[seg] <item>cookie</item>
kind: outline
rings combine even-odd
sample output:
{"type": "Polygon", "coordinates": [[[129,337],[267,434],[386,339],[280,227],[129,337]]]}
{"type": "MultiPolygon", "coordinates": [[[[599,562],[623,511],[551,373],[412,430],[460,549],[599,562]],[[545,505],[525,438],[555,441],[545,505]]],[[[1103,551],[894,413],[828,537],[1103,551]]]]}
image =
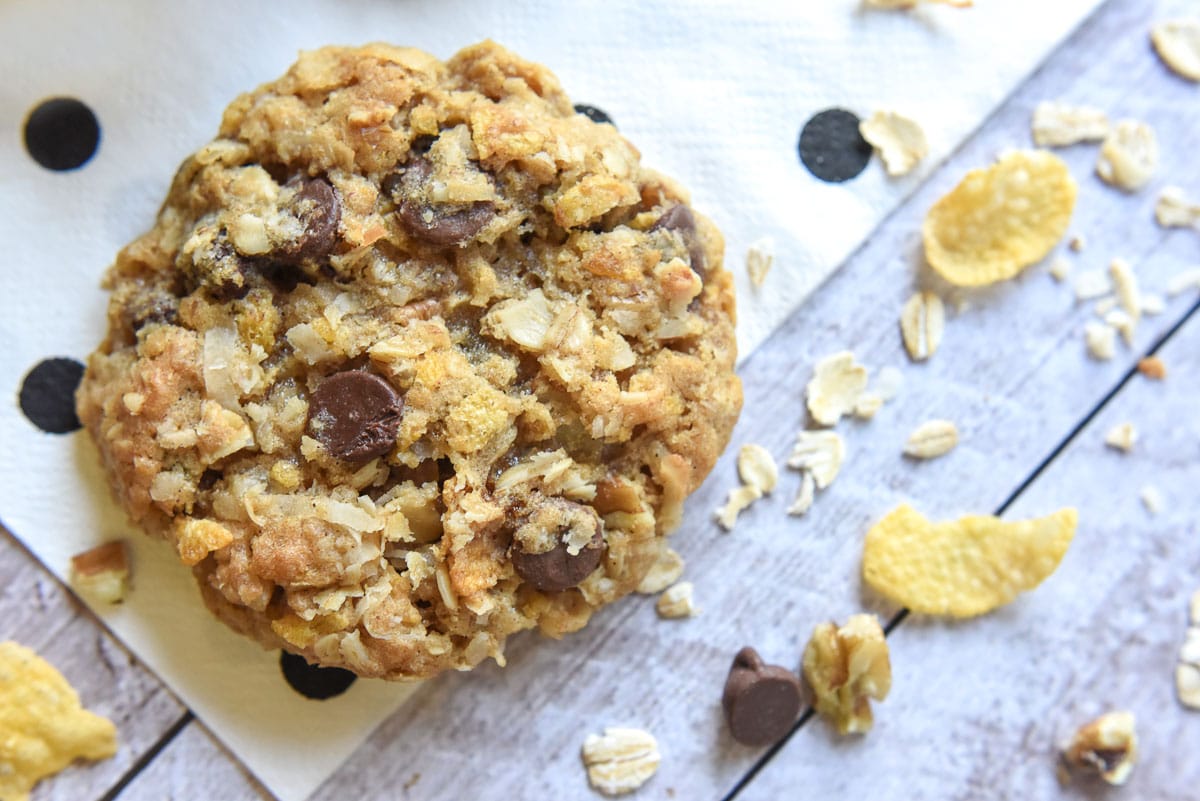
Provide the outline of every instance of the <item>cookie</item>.
{"type": "Polygon", "coordinates": [[[136,524],[171,543],[193,570],[208,608],[230,626],[262,643],[365,676],[407,680],[502,659],[507,636],[533,627],[554,638],[578,630],[595,610],[632,591],[663,551],[686,498],[711,470],[741,409],[741,387],[735,375],[734,298],[720,234],[674,182],[640,165],[638,151],[613,128],[576,112],[551,72],[486,41],[441,62],[426,53],[380,44],[305,52],[283,77],[233,101],[214,140],[183,162],[151,231],[122,249],[107,276],[108,336],[90,359],[77,396],[78,414],[94,440],[117,498],[136,524]]]}

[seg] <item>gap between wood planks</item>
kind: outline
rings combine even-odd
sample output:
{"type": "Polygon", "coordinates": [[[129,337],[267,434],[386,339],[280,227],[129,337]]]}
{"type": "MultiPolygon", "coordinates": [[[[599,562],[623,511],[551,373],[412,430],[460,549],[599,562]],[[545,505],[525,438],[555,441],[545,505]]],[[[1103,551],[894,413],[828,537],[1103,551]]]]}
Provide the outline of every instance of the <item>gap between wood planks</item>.
{"type": "Polygon", "coordinates": [[[169,728],[164,732],[156,742],[141,755],[98,801],[115,801],[125,789],[187,726],[195,720],[195,714],[189,709],[169,728]]]}
{"type": "MultiPolygon", "coordinates": [[[[1200,311],[1200,299],[1197,299],[1181,318],[1177,321],[1152,344],[1149,349],[1140,355],[1107,393],[1079,421],[1050,452],[1005,499],[993,513],[1001,517],[1012,505],[1045,471],[1107,405],[1113,400],[1138,372],[1137,366],[1140,359],[1156,355],[1176,333],[1200,311]]],[[[815,709],[809,705],[804,711],[790,732],[766,751],[724,797],[721,801],[733,801],[742,791],[791,739],[802,728],[814,717],[815,709]]],[[[909,615],[908,609],[901,609],[883,626],[885,634],[889,635],[901,625],[909,615]]]]}

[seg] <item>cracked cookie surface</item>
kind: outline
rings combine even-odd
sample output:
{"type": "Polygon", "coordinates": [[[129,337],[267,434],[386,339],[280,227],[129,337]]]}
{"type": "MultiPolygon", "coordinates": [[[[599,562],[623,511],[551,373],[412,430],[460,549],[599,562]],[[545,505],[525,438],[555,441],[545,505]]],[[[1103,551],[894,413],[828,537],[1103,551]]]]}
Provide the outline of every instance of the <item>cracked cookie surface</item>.
{"type": "Polygon", "coordinates": [[[170,542],[194,572],[207,606],[235,630],[323,665],[344,667],[364,676],[407,680],[502,658],[506,636],[534,626],[554,638],[581,628],[596,609],[632,591],[666,547],[665,536],[679,524],[683,499],[700,484],[725,446],[742,402],[735,366],[734,298],[720,234],[674,182],[640,165],[639,154],[613,127],[576,114],[552,73],[486,41],[441,62],[423,52],[380,44],[305,52],[283,77],[235,100],[224,114],[218,137],[182,164],[152,230],[123,249],[107,275],[109,335],[91,358],[77,397],[79,414],[96,443],[117,498],[137,525],[170,542]]]}

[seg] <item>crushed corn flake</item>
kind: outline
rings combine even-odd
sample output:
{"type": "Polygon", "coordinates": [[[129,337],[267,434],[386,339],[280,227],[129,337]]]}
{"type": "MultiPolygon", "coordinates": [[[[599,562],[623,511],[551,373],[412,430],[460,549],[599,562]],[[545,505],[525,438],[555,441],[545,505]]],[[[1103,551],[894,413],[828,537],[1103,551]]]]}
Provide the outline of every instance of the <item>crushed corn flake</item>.
{"type": "Polygon", "coordinates": [[[1042,518],[1011,522],[988,516],[969,516],[943,523],[932,523],[906,504],[889,513],[868,531],[864,547],[863,576],[868,585],[891,601],[918,613],[973,618],[1011,602],[1019,593],[1035,588],[1056,569],[1075,534],[1077,511],[1071,507],[1042,518]]]}
{"type": "Polygon", "coordinates": [[[7,801],[27,801],[28,795],[39,780],[59,772],[77,759],[100,760],[113,756],[118,748],[116,727],[108,720],[82,708],[78,693],[55,668],[30,649],[12,641],[0,642],[0,799],[7,801]]]}
{"type": "Polygon", "coordinates": [[[932,206],[924,222],[923,235],[926,258],[933,269],[950,283],[962,286],[983,286],[1012,278],[1027,267],[1043,259],[1065,235],[1075,206],[1077,187],[1066,164],[1047,150],[1008,151],[993,166],[970,171],[956,187],[932,206]]]}

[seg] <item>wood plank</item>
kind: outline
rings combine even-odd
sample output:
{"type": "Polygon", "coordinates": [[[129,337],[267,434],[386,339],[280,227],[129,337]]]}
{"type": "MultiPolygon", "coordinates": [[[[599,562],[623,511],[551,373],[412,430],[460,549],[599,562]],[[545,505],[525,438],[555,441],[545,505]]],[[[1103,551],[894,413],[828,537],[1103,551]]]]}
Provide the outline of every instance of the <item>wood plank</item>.
{"type": "MultiPolygon", "coordinates": [[[[194,720],[119,794],[120,801],[162,801],[166,799],[230,801],[271,799],[272,797],[209,732],[202,723],[194,720]]],[[[314,733],[313,747],[319,747],[319,733],[314,733]]],[[[304,756],[297,753],[298,760],[304,756]]]]}
{"type": "Polygon", "coordinates": [[[33,795],[34,801],[71,800],[100,797],[128,771],[185,712],[176,699],[119,642],[112,638],[68,591],[24,550],[7,531],[0,530],[0,640],[14,640],[35,650],[57,668],[79,692],[85,707],[114,721],[119,733],[119,752],[111,759],[96,763],[76,765],[39,784],[33,795]]]}
{"type": "Polygon", "coordinates": [[[1200,395],[1200,317],[1197,313],[1161,351],[1170,372],[1164,383],[1135,376],[1010,508],[1006,517],[1027,518],[1070,503],[1080,508],[1080,530],[1058,571],[1039,590],[984,618],[958,623],[909,618],[889,637],[895,678],[893,695],[877,708],[877,726],[866,738],[839,738],[818,720],[806,724],[736,799],[740,801],[778,800],[800,785],[811,798],[1048,799],[1101,797],[1102,784],[1078,782],[1063,792],[1055,778],[1056,752],[1078,726],[1105,711],[1127,708],[1136,714],[1141,755],[1123,795],[1130,798],[1193,799],[1200,779],[1200,713],[1182,708],[1174,698],[1174,665],[1187,623],[1188,599],[1200,586],[1200,540],[1195,536],[1200,480],[1200,422],[1195,402],[1200,395]],[[1103,445],[1106,430],[1132,421],[1140,432],[1136,447],[1126,456],[1103,445]],[[1137,496],[1145,484],[1154,484],[1167,501],[1160,516],[1149,515],[1137,496]]]}
{"type": "MultiPolygon", "coordinates": [[[[1114,0],[884,226],[860,252],[743,367],[748,403],[733,443],[760,442],[782,460],[804,418],[801,389],[816,358],[850,346],[870,365],[904,365],[909,382],[901,398],[871,423],[842,425],[852,451],[845,472],[803,521],[783,516],[798,477],[787,475],[776,497],[760,502],[730,536],[718,532],[709,515],[735,480],[732,450],[689,506],[675,545],[687,558],[703,614],[692,621],[658,622],[651,599],[632,599],[600,613],[584,632],[552,645],[529,635],[512,642],[507,669],[492,667],[432,682],[386,724],[314,797],[372,796],[385,786],[408,798],[426,798],[455,787],[455,794],[483,799],[549,795],[575,797],[586,791],[577,748],[586,734],[609,725],[635,725],[656,733],[664,753],[663,769],[646,789],[647,797],[721,798],[762,754],[733,744],[723,732],[717,701],[732,652],[750,641],[770,659],[794,665],[812,622],[862,606],[857,580],[858,538],[870,519],[902,497],[916,498],[935,517],[997,506],[1119,381],[1136,357],[1131,351],[1104,365],[1086,359],[1079,331],[1092,314],[1037,268],[1009,285],[968,296],[974,308],[949,320],[946,342],[931,364],[909,368],[900,346],[895,320],[921,262],[917,231],[926,207],[969,168],[987,162],[999,149],[1028,143],[1028,114],[1037,100],[1062,97],[1153,119],[1164,145],[1163,174],[1184,185],[1200,186],[1200,166],[1186,160],[1199,144],[1189,105],[1195,89],[1164,75],[1142,38],[1134,41],[1126,31],[1142,29],[1152,10],[1136,0],[1114,0]],[[956,419],[966,441],[951,458],[916,466],[901,459],[898,452],[910,427],[933,415],[956,419]]],[[[1076,227],[1092,242],[1078,263],[1101,269],[1114,254],[1133,260],[1146,286],[1154,289],[1196,254],[1187,232],[1165,235],[1152,225],[1153,191],[1127,197],[1102,187],[1090,174],[1096,148],[1081,147],[1065,152],[1083,189],[1076,227]]],[[[185,764],[210,764],[220,752],[188,753],[195,740],[181,736],[162,755],[185,764]]],[[[1145,345],[1183,315],[1181,300],[1143,325],[1138,344],[1145,345]]],[[[151,780],[161,795],[178,789],[166,772],[139,776],[130,791],[151,780]]],[[[229,798],[256,797],[249,784],[226,786],[229,798]]],[[[1181,4],[1158,3],[1159,13],[1181,4]]]]}

